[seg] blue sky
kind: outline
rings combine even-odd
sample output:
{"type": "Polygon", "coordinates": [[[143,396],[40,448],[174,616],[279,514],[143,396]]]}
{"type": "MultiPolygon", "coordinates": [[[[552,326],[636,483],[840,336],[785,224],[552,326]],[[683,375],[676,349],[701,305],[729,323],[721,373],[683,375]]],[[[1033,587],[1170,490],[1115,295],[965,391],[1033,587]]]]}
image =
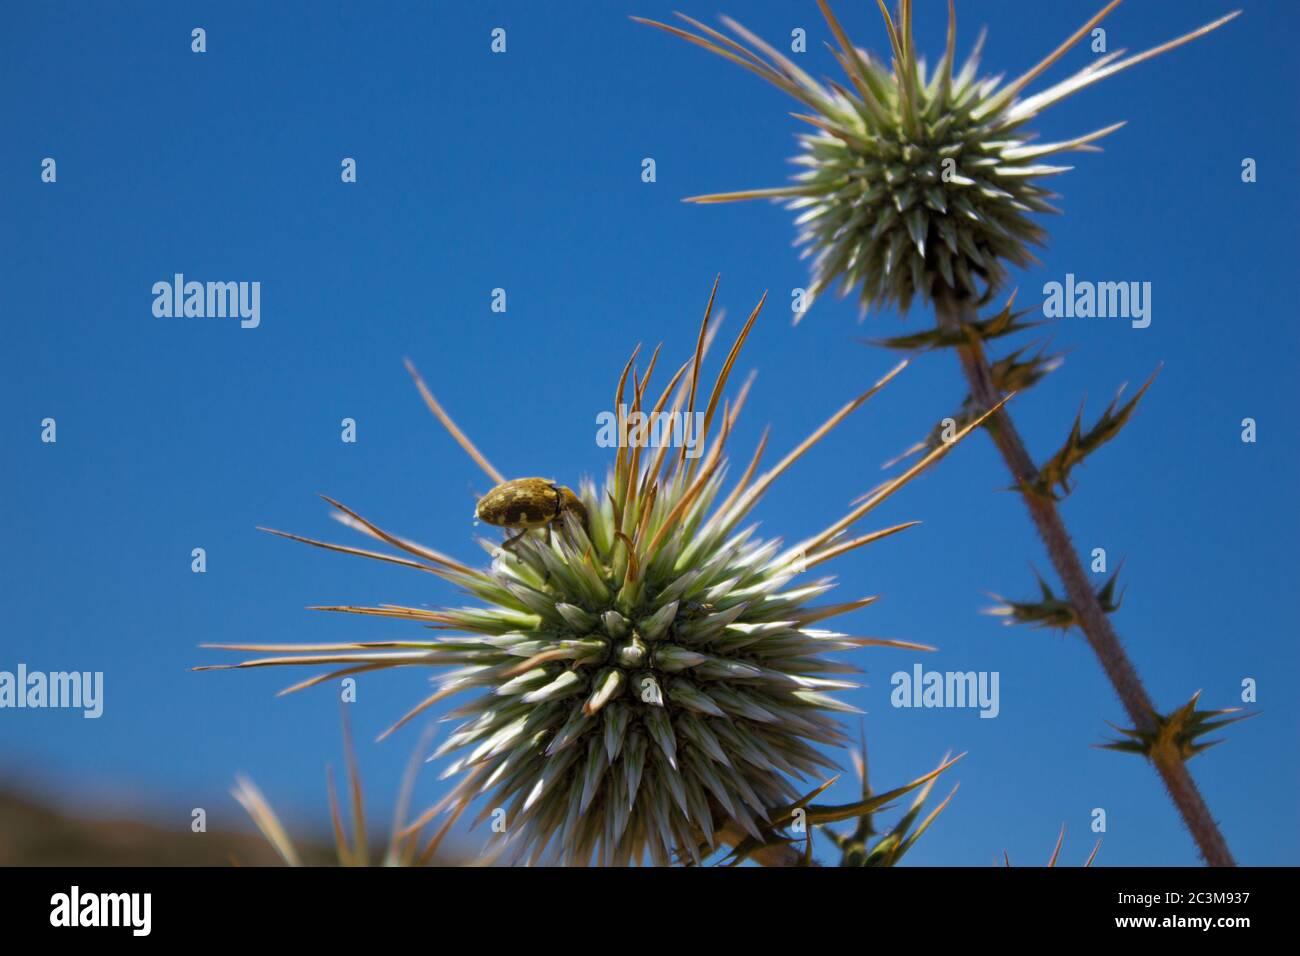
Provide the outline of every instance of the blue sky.
{"type": "MultiPolygon", "coordinates": [[[[794,142],[793,102],[738,68],[626,18],[670,16],[668,3],[77,4],[9,3],[0,24],[0,257],[5,270],[0,373],[2,668],[103,670],[106,713],[0,710],[0,772],[80,813],[139,812],[179,829],[203,806],[215,824],[247,825],[226,789],[244,770],[300,830],[325,822],[324,765],[339,762],[338,703],[328,688],[278,700],[273,693],[306,672],[191,674],[190,665],[224,659],[200,642],[378,639],[411,634],[401,623],[315,614],[306,605],[459,602],[451,588],[415,572],[317,551],[255,532],[258,524],[347,541],[315,494],[331,494],[383,525],[469,561],[479,556],[468,514],[487,480],[426,412],[400,365],[407,355],[494,464],[508,474],[603,475],[609,456],[593,439],[622,363],[637,341],[685,358],[715,273],[730,332],[766,289],[771,295],[739,366],[759,373],[734,449],[745,455],[767,422],[782,453],[896,360],[861,340],[926,327],[926,309],[858,322],[855,305],[828,298],[792,328],[789,290],[807,284],[789,213],[771,204],[689,207],[681,196],[782,183],[794,142]],[[151,286],[174,275],[262,283],[260,327],[219,319],[154,318],[151,286]],[[340,183],[342,158],[357,159],[358,183],[340,183]],[[507,29],[507,54],[491,54],[489,32],[507,29]],[[194,26],[207,29],[208,53],[190,53],[194,26]],[[341,418],[357,420],[358,442],[340,442],[341,418]],[[57,419],[57,444],[39,441],[43,418],[57,419]],[[40,182],[42,158],[57,159],[57,183],[40,182]],[[207,573],[190,572],[192,548],[207,549],[207,573]],[[506,314],[488,308],[495,287],[507,289],[506,314]],[[657,182],[640,181],[642,158],[656,159],[657,182]]],[[[1297,814],[1295,406],[1296,84],[1291,40],[1300,24],[1294,3],[1244,1],[1245,15],[1213,35],[1063,102],[1036,124],[1044,136],[1075,135],[1126,118],[1102,154],[1075,156],[1039,267],[1012,275],[1025,302],[1062,276],[1152,282],[1153,324],[1139,331],[1118,320],[1065,318],[1047,332],[1069,354],[1063,368],[1014,403],[1017,422],[1039,460],[1062,441],[1082,397],[1090,420],[1120,386],[1164,369],[1123,436],[1087,462],[1063,510],[1081,551],[1105,546],[1129,590],[1115,624],[1155,699],[1170,709],[1201,687],[1208,706],[1236,704],[1243,678],[1257,679],[1261,714],[1191,766],[1240,863],[1293,865],[1300,857],[1297,814]],[[1242,158],[1258,160],[1258,183],[1241,183],[1242,158]],[[1258,420],[1258,442],[1241,443],[1242,417],[1258,420]]],[[[1029,597],[1046,559],[989,440],[979,435],[876,514],[880,525],[919,517],[924,525],[837,562],[843,598],[883,594],[845,629],[938,645],[926,668],[1000,672],[1001,714],[890,708],[890,674],[921,659],[899,650],[862,651],[869,686],[849,698],[864,709],[874,782],[890,787],[963,750],[957,798],[909,859],[917,865],[1044,861],[1064,821],[1066,862],[1081,862],[1091,848],[1090,811],[1107,810],[1101,864],[1194,864],[1196,854],[1154,774],[1137,759],[1092,748],[1124,713],[1080,637],[1004,627],[980,613],[990,592],[1029,597]]],[[[766,533],[791,538],[824,527],[880,478],[880,466],[956,407],[964,394],[953,355],[925,355],[782,480],[758,511],[766,533]]],[[[1016,74],[1037,62],[1101,3],[960,2],[959,49],[988,24],[985,72],[1016,74]]],[[[352,712],[375,816],[385,815],[418,728],[377,745],[367,741],[425,693],[424,673],[365,676],[352,712]]],[[[1124,4],[1107,22],[1109,47],[1145,48],[1223,14],[1227,0],[1124,4]]],[[[834,73],[814,3],[711,2],[682,9],[705,20],[721,9],[774,41],[807,28],[810,72],[834,73]]],[[[849,33],[874,50],[887,42],[873,4],[840,5],[849,33]]],[[[943,5],[918,2],[917,45],[936,54],[943,47],[943,5]]],[[[415,801],[431,803],[444,787],[428,767],[415,801]]],[[[1093,56],[1084,45],[1046,78],[1061,77],[1093,56]]],[[[831,795],[851,799],[850,772],[831,795]]]]}

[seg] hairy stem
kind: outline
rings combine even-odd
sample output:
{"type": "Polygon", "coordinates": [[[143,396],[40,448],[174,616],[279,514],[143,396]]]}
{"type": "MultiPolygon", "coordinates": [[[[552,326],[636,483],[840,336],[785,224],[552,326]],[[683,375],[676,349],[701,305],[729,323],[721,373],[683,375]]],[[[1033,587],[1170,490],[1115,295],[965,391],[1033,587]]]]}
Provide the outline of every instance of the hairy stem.
{"type": "MultiPolygon", "coordinates": [[[[1021,495],[1070,600],[1076,610],[1080,626],[1136,729],[1149,733],[1155,730],[1154,710],[1151,699],[1098,600],[1053,499],[1026,490],[1021,495]]],[[[1183,760],[1175,749],[1157,746],[1150,757],[1207,864],[1214,866],[1234,866],[1235,860],[1183,760]]],[[[989,430],[1018,487],[1025,489],[1037,478],[1037,469],[1005,408],[990,419],[989,430]]],[[[982,344],[978,340],[957,349],[974,401],[982,408],[991,407],[1003,398],[994,385],[982,344]]],[[[974,304],[949,292],[936,297],[936,314],[941,325],[952,328],[977,320],[974,304]]]]}

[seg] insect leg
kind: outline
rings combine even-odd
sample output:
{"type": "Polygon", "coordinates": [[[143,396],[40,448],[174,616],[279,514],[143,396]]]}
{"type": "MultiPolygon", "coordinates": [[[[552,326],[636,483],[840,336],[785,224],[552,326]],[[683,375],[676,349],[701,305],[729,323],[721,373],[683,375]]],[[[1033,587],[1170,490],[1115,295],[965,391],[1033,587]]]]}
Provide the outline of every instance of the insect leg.
{"type": "MultiPolygon", "coordinates": [[[[553,523],[548,523],[546,526],[546,545],[548,549],[552,546],[552,535],[553,523]]],[[[549,564],[546,568],[542,582],[544,584],[549,581],[550,573],[549,564]]]]}
{"type": "Polygon", "coordinates": [[[523,560],[515,549],[514,545],[528,533],[529,528],[525,528],[502,543],[502,548],[514,554],[518,563],[522,563],[523,560]]]}

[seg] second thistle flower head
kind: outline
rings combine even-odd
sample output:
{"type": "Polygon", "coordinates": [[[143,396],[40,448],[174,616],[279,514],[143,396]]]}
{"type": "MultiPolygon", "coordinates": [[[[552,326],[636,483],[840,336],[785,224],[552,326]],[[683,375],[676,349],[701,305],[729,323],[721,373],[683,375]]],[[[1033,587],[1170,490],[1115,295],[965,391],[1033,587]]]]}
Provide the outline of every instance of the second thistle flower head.
{"type": "Polygon", "coordinates": [[[978,75],[978,61],[983,35],[960,70],[955,69],[956,15],[950,0],[946,49],[932,73],[917,53],[913,41],[911,0],[901,0],[894,17],[880,0],[891,56],[889,63],[852,44],[825,1],[817,1],[839,48],[831,48],[847,78],[820,83],[784,55],[731,19],[722,18],[736,39],[683,16],[699,34],[652,21],[642,21],[701,46],[756,73],[803,103],[812,112],[794,115],[816,129],[800,137],[802,153],[793,160],[804,169],[790,186],[693,197],[705,203],[764,198],[788,200],[800,231],[797,241],[814,260],[811,299],[839,283],[844,294],[857,288],[862,308],[895,304],[905,312],[915,298],[927,301],[945,290],[982,301],[1004,281],[1007,263],[1023,267],[1035,261],[1028,248],[1042,244],[1046,233],[1028,217],[1033,213],[1055,212],[1043,180],[1070,169],[1043,161],[1066,151],[1096,151],[1092,143],[1119,128],[1122,122],[1061,142],[1035,144],[1023,127],[1047,107],[1095,82],[1213,30],[1238,14],[1233,14],[1144,53],[1125,58],[1123,49],[1102,55],[1078,73],[1035,95],[1020,98],[1026,87],[1096,26],[1121,0],[1113,0],[1043,60],[1013,83],[978,75]]]}

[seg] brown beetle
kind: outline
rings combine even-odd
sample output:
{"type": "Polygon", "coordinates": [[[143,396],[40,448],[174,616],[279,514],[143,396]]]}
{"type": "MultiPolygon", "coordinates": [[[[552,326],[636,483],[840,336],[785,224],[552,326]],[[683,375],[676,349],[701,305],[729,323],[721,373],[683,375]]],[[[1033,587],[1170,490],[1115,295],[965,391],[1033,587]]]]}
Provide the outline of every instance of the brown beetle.
{"type": "Polygon", "coordinates": [[[477,518],[488,524],[509,529],[518,529],[518,533],[504,542],[503,548],[513,551],[512,545],[519,540],[530,530],[543,527],[547,529],[548,540],[553,526],[560,521],[565,512],[573,512],[585,528],[587,523],[587,509],[572,490],[545,478],[522,478],[504,482],[493,488],[478,501],[475,513],[477,518]]]}

